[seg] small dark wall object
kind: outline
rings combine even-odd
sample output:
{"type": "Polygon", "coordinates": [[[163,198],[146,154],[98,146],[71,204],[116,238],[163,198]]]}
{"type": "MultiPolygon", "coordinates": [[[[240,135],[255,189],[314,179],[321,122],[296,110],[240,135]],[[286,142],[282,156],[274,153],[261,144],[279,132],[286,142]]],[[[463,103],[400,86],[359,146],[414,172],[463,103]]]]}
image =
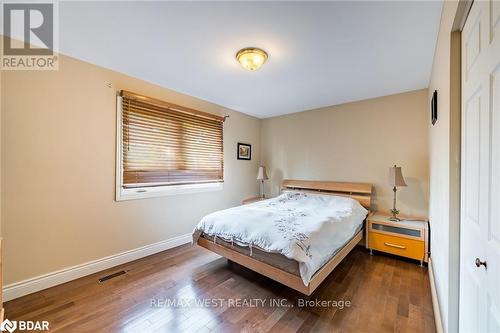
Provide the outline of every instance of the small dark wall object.
{"type": "Polygon", "coordinates": [[[240,160],[251,160],[251,144],[239,143],[237,145],[237,159],[240,160]]]}
{"type": "Polygon", "coordinates": [[[438,115],[437,114],[437,91],[436,89],[433,93],[433,94],[431,102],[431,120],[433,126],[436,123],[438,115]]]}
{"type": "Polygon", "coordinates": [[[98,282],[101,283],[102,283],[113,278],[120,276],[127,273],[123,269],[122,271],[116,272],[112,274],[108,275],[98,279],[98,282]]]}

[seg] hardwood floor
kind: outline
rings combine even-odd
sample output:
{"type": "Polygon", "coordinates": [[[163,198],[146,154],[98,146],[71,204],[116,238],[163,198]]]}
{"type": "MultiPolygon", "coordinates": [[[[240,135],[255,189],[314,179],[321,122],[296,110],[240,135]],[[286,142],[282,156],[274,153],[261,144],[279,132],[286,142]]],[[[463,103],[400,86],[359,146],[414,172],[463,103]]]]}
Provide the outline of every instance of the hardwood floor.
{"type": "Polygon", "coordinates": [[[268,332],[435,332],[427,268],[422,268],[413,262],[407,262],[383,255],[370,256],[364,248],[356,247],[312,295],[307,297],[236,264],[229,264],[225,259],[197,246],[186,245],[164,252],[5,303],[6,318],[13,320],[49,320],[51,332],[268,332]],[[306,301],[351,301],[351,307],[317,307],[298,307],[299,302],[306,301]],[[266,301],[265,306],[254,306],[256,302],[238,308],[237,299],[250,301],[258,298],[266,301]],[[99,284],[98,278],[124,269],[128,273],[99,284]],[[211,299],[215,303],[222,302],[210,307],[196,306],[195,300],[211,299]],[[170,299],[176,303],[168,305],[161,303],[170,299]],[[269,306],[271,301],[280,303],[269,306]]]}

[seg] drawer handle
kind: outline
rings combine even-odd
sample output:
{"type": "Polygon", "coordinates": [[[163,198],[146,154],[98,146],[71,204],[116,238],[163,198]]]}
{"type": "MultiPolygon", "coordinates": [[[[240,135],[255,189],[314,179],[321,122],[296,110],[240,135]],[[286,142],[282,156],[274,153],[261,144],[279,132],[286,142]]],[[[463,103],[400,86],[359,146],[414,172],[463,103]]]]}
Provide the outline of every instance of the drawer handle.
{"type": "Polygon", "coordinates": [[[406,249],[406,246],[398,245],[390,243],[384,242],[384,245],[391,247],[397,248],[400,249],[406,249]]]}

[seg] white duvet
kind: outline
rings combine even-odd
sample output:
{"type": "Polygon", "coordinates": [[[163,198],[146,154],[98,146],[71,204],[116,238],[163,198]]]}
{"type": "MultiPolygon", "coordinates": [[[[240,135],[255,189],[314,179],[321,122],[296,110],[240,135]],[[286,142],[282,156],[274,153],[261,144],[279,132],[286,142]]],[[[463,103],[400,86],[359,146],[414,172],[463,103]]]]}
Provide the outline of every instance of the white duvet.
{"type": "Polygon", "coordinates": [[[193,239],[195,243],[202,233],[209,235],[212,240],[217,242],[217,238],[243,246],[249,246],[251,251],[255,247],[268,252],[279,253],[298,262],[301,276],[306,287],[315,272],[320,268],[348,241],[362,228],[362,224],[368,212],[358,201],[347,197],[288,191],[277,197],[270,199],[211,213],[203,218],[195,228],[193,234],[193,239]]]}

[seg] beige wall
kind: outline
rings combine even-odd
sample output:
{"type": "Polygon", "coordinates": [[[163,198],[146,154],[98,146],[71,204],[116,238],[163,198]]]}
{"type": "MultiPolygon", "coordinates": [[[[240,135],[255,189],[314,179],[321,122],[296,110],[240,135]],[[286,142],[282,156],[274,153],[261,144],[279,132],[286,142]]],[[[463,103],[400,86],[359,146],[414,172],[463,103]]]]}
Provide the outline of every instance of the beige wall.
{"type": "Polygon", "coordinates": [[[267,193],[277,194],[281,180],[285,178],[367,182],[375,184],[374,208],[387,211],[392,207],[392,189],[386,183],[389,167],[394,164],[402,166],[404,175],[409,186],[398,191],[398,207],[402,213],[426,217],[428,209],[428,134],[427,120],[429,115],[427,99],[427,89],[330,107],[267,119],[263,120],[261,134],[263,164],[268,166],[270,179],[266,186],[267,193]]]}
{"type": "Polygon", "coordinates": [[[4,282],[8,284],[188,233],[204,214],[238,204],[241,199],[258,193],[258,183],[255,178],[257,172],[260,141],[260,120],[255,118],[130,77],[67,57],[60,57],[59,71],[9,71],[2,73],[2,171],[4,176],[2,185],[3,229],[5,244],[4,282]],[[115,142],[116,92],[125,89],[178,104],[218,114],[231,114],[224,128],[225,182],[223,191],[119,202],[115,202],[115,142]],[[238,141],[252,144],[254,160],[250,161],[236,161],[236,145],[238,141]]]}
{"type": "Polygon", "coordinates": [[[430,197],[431,253],[435,281],[444,331],[454,332],[458,331],[459,252],[458,248],[459,240],[459,218],[458,214],[459,198],[459,191],[460,109],[459,103],[460,99],[460,50],[460,33],[451,34],[459,5],[458,1],[444,1],[441,23],[435,53],[433,67],[428,94],[429,102],[434,91],[438,90],[438,120],[434,126],[429,123],[430,177],[430,197]]]}
{"type": "MultiPolygon", "coordinates": [[[[3,190],[2,183],[2,177],[3,173],[2,164],[2,113],[3,115],[2,108],[3,104],[2,103],[3,90],[2,79],[2,70],[0,70],[0,236],[2,236],[2,218],[3,214],[2,203],[2,194],[3,190]]],[[[3,50],[3,35],[0,35],[0,38],[2,41],[0,41],[0,48],[3,50]]],[[[1,285],[0,288],[2,287],[1,285]]]]}

